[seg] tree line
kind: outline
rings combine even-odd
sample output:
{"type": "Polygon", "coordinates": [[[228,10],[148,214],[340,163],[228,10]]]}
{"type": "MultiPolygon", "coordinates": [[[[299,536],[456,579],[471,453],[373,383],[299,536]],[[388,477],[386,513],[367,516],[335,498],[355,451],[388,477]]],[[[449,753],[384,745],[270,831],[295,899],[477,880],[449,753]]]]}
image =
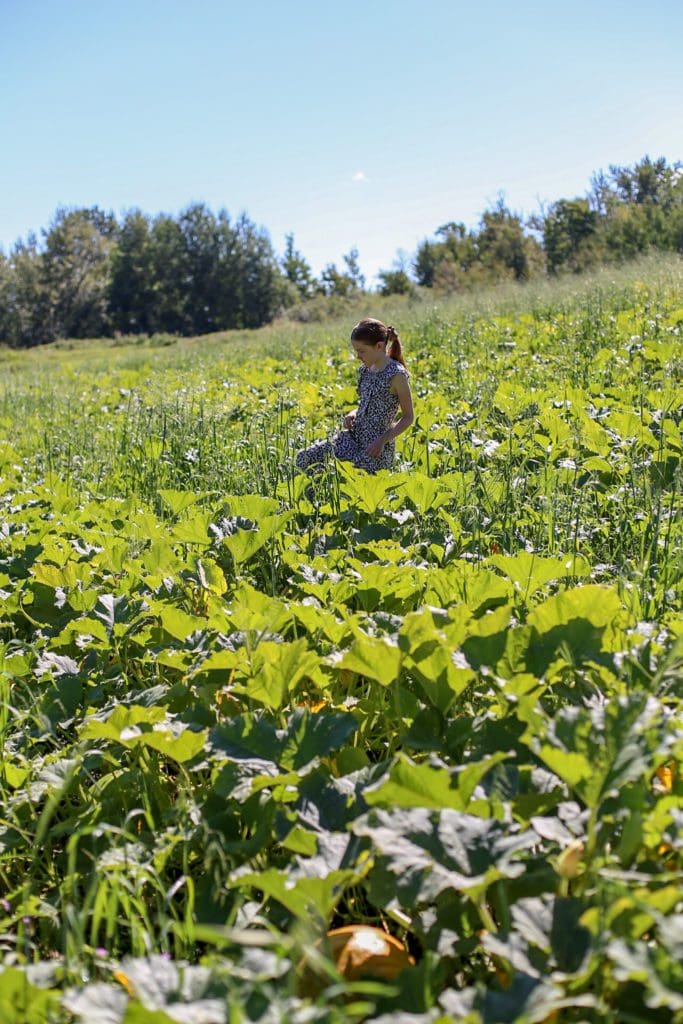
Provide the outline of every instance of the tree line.
{"type": "MultiPolygon", "coordinates": [[[[215,214],[204,203],[194,203],[175,217],[165,214],[152,217],[139,210],[129,211],[120,219],[97,208],[58,209],[49,227],[16,243],[7,255],[0,249],[0,342],[17,347],[38,345],[60,338],[166,333],[192,336],[222,329],[259,327],[290,307],[305,304],[317,296],[354,296],[366,291],[357,248],[344,255],[342,268],[330,262],[317,278],[289,234],[282,254],[276,253],[267,230],[254,224],[244,212],[233,221],[224,209],[215,214]]],[[[403,257],[377,275],[381,294],[406,293],[419,288],[453,291],[506,280],[524,281],[538,275],[581,271],[604,262],[627,260],[653,248],[683,252],[683,165],[646,157],[632,167],[613,167],[594,175],[585,197],[557,200],[526,220],[508,208],[502,197],[484,213],[476,229],[452,220],[419,245],[412,259],[403,257]]]]}

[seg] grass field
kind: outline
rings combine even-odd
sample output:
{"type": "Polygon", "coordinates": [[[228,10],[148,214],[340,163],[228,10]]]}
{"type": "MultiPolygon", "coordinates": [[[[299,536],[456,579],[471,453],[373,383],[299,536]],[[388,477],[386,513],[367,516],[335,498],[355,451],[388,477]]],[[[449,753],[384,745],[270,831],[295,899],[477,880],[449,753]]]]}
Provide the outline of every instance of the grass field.
{"type": "Polygon", "coordinates": [[[0,1021],[13,1024],[75,1021],[85,1024],[218,1024],[361,1021],[664,1024],[683,1021],[683,726],[683,438],[683,261],[658,260],[582,278],[498,289],[443,302],[387,300],[315,326],[283,321],[263,330],[182,340],[59,343],[41,350],[0,351],[0,718],[2,818],[0,825],[0,1021]],[[396,471],[369,477],[343,464],[331,467],[310,502],[292,461],[299,447],[335,429],[354,402],[356,366],[346,338],[360,315],[378,315],[400,330],[412,381],[417,421],[399,441],[396,471]],[[353,925],[380,929],[354,936],[362,953],[341,954],[326,932],[353,925]]]}

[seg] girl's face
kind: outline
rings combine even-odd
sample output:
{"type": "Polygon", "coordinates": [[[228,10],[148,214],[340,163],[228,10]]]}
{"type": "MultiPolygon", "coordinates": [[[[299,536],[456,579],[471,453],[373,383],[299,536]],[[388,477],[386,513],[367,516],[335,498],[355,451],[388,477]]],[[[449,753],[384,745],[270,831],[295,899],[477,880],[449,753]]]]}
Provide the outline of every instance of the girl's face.
{"type": "Polygon", "coordinates": [[[358,359],[365,365],[369,367],[383,362],[385,351],[385,346],[381,341],[374,344],[363,341],[352,341],[351,343],[358,359]]]}

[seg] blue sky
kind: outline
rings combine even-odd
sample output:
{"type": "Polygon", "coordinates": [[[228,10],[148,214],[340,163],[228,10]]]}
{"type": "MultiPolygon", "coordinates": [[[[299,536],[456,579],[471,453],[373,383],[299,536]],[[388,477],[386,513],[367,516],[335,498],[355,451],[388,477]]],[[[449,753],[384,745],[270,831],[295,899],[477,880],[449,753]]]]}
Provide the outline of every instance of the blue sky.
{"type": "Polygon", "coordinates": [[[542,202],[586,193],[591,173],[612,163],[632,164],[646,154],[683,160],[683,0],[576,0],[572,2],[488,0],[350,0],[337,4],[291,0],[0,0],[0,244],[6,252],[17,238],[47,225],[58,205],[96,205],[119,214],[132,207],[176,214],[190,201],[202,200],[235,216],[242,210],[268,229],[279,252],[289,230],[316,272],[355,245],[369,280],[402,249],[411,255],[419,241],[449,219],[473,226],[502,189],[509,206],[528,215],[542,202]]]}

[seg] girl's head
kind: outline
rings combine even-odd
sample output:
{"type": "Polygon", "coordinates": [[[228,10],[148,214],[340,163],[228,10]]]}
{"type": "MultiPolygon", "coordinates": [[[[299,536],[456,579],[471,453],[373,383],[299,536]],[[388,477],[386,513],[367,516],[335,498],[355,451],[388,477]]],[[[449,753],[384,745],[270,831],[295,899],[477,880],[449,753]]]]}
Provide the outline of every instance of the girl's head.
{"type": "Polygon", "coordinates": [[[372,318],[366,318],[359,321],[351,332],[351,342],[358,356],[366,365],[370,365],[385,354],[405,366],[401,343],[398,335],[393,326],[388,326],[379,320],[372,318]]]}

